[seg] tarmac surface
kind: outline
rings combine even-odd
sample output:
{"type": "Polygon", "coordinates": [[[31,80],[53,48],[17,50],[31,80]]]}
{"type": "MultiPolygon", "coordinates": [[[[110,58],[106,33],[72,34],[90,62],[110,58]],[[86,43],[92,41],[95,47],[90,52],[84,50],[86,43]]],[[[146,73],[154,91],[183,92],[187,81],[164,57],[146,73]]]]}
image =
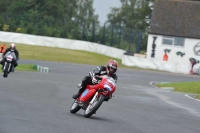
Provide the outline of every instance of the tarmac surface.
{"type": "Polygon", "coordinates": [[[153,86],[149,83],[156,82],[176,82],[199,81],[200,77],[188,75],[154,71],[125,69],[118,69],[117,74],[119,79],[117,83],[117,89],[115,93],[115,97],[107,102],[104,102],[95,115],[89,118],[85,118],[83,115],[83,110],[81,110],[75,114],[70,114],[70,108],[73,101],[72,96],[74,94],[78,91],[77,85],[82,79],[86,75],[97,66],[89,65],[73,64],[31,60],[20,60],[19,63],[37,64],[38,65],[51,68],[49,73],[31,72],[25,72],[17,71],[8,75],[8,78],[3,78],[2,73],[0,76],[0,133],[200,133],[200,102],[191,98],[187,97],[185,93],[179,93],[166,89],[160,89],[153,86]]]}

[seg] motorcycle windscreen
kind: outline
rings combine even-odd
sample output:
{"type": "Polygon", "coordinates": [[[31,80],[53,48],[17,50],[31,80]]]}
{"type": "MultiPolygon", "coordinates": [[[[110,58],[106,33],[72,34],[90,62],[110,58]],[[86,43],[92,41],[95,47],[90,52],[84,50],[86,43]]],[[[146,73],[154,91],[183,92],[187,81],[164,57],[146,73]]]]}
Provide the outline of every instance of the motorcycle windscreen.
{"type": "Polygon", "coordinates": [[[80,101],[85,102],[88,100],[95,94],[96,90],[92,89],[88,90],[90,89],[86,89],[81,95],[79,99],[80,101]]]}

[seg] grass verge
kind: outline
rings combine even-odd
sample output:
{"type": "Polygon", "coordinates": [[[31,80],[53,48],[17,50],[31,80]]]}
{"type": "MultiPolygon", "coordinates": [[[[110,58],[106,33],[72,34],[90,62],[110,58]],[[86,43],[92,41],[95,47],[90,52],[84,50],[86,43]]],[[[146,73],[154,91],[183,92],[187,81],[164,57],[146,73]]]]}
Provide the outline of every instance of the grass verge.
{"type": "MultiPolygon", "coordinates": [[[[15,69],[15,70],[22,71],[36,71],[36,69],[34,69],[34,65],[30,64],[19,64],[15,69]]],[[[2,70],[0,70],[0,71],[2,74],[2,70]]]]}
{"type": "MultiPolygon", "coordinates": [[[[74,63],[81,64],[100,65],[106,64],[107,61],[112,58],[119,62],[118,63],[120,68],[132,68],[139,69],[141,68],[134,67],[130,67],[122,65],[122,63],[120,59],[114,58],[107,56],[91,52],[78,50],[72,50],[68,49],[51,47],[41,46],[27,45],[21,44],[17,44],[17,48],[19,52],[19,58],[22,59],[28,59],[41,60],[48,61],[61,62],[74,63]]],[[[9,44],[11,43],[6,43],[6,47],[9,47],[9,44]]],[[[0,42],[1,44],[3,43],[1,42],[0,42]]]]}
{"type": "Polygon", "coordinates": [[[200,82],[177,82],[173,83],[166,83],[162,84],[158,83],[154,84],[158,87],[173,87],[175,92],[182,92],[187,93],[194,94],[196,95],[195,99],[196,98],[200,100],[200,82]]]}
{"type": "Polygon", "coordinates": [[[38,70],[34,69],[34,65],[32,64],[19,64],[16,68],[16,70],[23,71],[36,71],[38,70]]]}

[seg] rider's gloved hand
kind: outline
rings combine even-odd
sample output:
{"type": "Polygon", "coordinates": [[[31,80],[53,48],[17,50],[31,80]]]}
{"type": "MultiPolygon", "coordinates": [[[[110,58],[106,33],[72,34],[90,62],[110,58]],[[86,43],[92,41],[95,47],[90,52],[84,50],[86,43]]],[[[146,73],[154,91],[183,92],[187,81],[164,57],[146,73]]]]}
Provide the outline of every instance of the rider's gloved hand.
{"type": "Polygon", "coordinates": [[[96,76],[94,74],[93,72],[89,72],[89,75],[91,78],[96,76]]]}
{"type": "Polygon", "coordinates": [[[92,83],[94,84],[98,83],[98,80],[94,77],[92,77],[92,83]]]}

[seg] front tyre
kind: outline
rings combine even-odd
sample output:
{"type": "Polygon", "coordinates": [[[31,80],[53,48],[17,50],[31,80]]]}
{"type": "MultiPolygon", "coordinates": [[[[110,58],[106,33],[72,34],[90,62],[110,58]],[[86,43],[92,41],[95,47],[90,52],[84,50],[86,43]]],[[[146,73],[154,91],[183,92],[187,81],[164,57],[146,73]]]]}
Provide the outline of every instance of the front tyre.
{"type": "Polygon", "coordinates": [[[8,74],[8,71],[9,63],[5,63],[5,66],[2,66],[6,68],[2,71],[4,71],[3,77],[7,78],[8,74]]]}
{"type": "Polygon", "coordinates": [[[71,106],[70,112],[74,114],[74,113],[78,112],[81,108],[78,104],[77,99],[75,99],[71,106]]]}
{"type": "Polygon", "coordinates": [[[86,109],[84,113],[84,117],[88,118],[95,113],[104,101],[105,97],[105,96],[101,94],[101,96],[100,94],[98,98],[97,96],[93,103],[90,104],[86,109]]]}
{"type": "Polygon", "coordinates": [[[6,78],[7,78],[8,75],[7,72],[4,72],[3,77],[6,78]]]}

